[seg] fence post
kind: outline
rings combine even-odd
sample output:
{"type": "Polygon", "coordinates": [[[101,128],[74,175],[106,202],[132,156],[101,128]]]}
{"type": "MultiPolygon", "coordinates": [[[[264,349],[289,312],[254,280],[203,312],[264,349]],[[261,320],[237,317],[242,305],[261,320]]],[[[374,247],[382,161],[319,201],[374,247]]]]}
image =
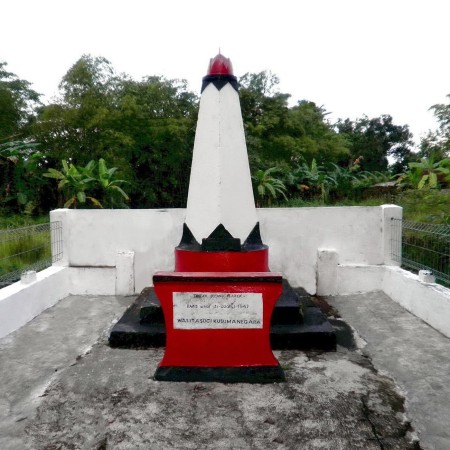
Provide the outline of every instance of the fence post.
{"type": "Polygon", "coordinates": [[[397,266],[401,266],[401,256],[402,230],[401,226],[402,214],[402,208],[398,205],[382,205],[382,224],[383,240],[382,240],[384,260],[384,265],[397,266]]]}
{"type": "MultiPolygon", "coordinates": [[[[70,232],[69,221],[69,209],[65,208],[66,209],[57,209],[50,212],[50,222],[60,222],[62,227],[61,234],[62,244],[61,242],[62,250],[62,257],[53,263],[53,265],[66,267],[70,265],[69,244],[69,236],[70,232]]],[[[52,254],[52,257],[56,256],[52,254]]]]}

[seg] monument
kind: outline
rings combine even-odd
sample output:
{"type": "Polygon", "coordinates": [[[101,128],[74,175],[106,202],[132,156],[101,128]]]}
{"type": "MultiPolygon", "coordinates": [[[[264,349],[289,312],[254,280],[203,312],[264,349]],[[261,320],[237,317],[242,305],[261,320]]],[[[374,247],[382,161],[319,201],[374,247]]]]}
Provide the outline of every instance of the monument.
{"type": "Polygon", "coordinates": [[[270,382],[284,380],[284,374],[270,347],[270,325],[273,308],[282,292],[282,274],[268,272],[268,248],[261,239],[254,200],[238,91],[238,85],[230,60],[219,54],[210,61],[207,75],[203,78],[199,114],[194,145],[186,215],[181,242],[175,250],[175,272],[157,272],[153,278],[155,292],[161,304],[165,320],[166,336],[166,351],[154,377],[159,380],[178,380],[245,381],[270,382]]]}
{"type": "Polygon", "coordinates": [[[155,379],[169,381],[275,382],[284,380],[284,374],[271,349],[316,349],[328,351],[336,349],[336,332],[325,316],[302,288],[293,289],[280,273],[269,272],[269,250],[262,240],[254,201],[237,83],[230,60],[219,53],[209,64],[207,74],[203,79],[199,113],[193,152],[193,157],[185,221],[180,242],[175,250],[175,271],[154,273],[152,287],[146,287],[111,330],[109,341],[112,347],[138,348],[165,346],[165,354],[155,374],[155,379]]]}

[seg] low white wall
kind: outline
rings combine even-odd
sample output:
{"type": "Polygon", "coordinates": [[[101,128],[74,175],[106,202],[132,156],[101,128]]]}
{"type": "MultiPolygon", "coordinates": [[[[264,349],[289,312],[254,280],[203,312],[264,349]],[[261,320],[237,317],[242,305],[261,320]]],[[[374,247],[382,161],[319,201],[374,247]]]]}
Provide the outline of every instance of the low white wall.
{"type": "MultiPolygon", "coordinates": [[[[293,286],[303,286],[310,294],[341,295],[382,290],[394,300],[450,338],[450,290],[437,285],[421,282],[419,277],[392,265],[397,262],[391,260],[391,218],[401,218],[401,208],[391,205],[379,207],[264,209],[258,210],[263,240],[270,248],[269,259],[271,270],[283,273],[293,286]]],[[[0,338],[17,329],[67,295],[126,295],[140,292],[145,287],[151,285],[154,272],[158,270],[174,270],[174,249],[181,237],[185,210],[72,210],[63,209],[51,212],[51,221],[63,221],[63,259],[52,267],[38,273],[36,281],[29,284],[19,282],[0,290],[0,338]]]]}
{"type": "Polygon", "coordinates": [[[36,281],[26,284],[20,281],[4,288],[0,289],[0,338],[1,338],[18,329],[37,316],[46,309],[54,305],[60,300],[70,295],[115,295],[115,284],[116,272],[115,268],[85,268],[53,266],[36,273],[36,281]]]}
{"type": "Polygon", "coordinates": [[[386,267],[383,279],[382,289],[386,294],[403,307],[448,337],[450,337],[450,290],[434,283],[427,283],[420,280],[418,276],[397,267],[386,267]]]}
{"type": "Polygon", "coordinates": [[[419,276],[398,267],[385,265],[373,266],[346,265],[337,267],[337,286],[336,291],[330,295],[351,295],[379,290],[384,292],[394,301],[446,336],[450,338],[450,290],[435,283],[427,283],[420,280],[419,276]]]}
{"type": "Polygon", "coordinates": [[[69,269],[62,267],[51,267],[37,273],[37,280],[29,284],[24,284],[20,282],[15,283],[0,290],[0,338],[16,330],[48,308],[54,305],[60,300],[68,295],[69,291],[69,269]]]}
{"type": "MultiPolygon", "coordinates": [[[[82,269],[88,277],[88,269],[95,268],[97,273],[102,269],[110,271],[116,267],[118,254],[134,253],[134,291],[139,294],[145,286],[151,286],[153,273],[159,270],[173,270],[174,264],[174,250],[181,238],[183,221],[184,221],[185,209],[154,210],[79,210],[60,209],[50,212],[51,221],[61,221],[63,230],[63,259],[59,264],[82,269]]],[[[104,289],[104,293],[115,292],[115,280],[112,276],[107,278],[113,284],[100,286],[98,282],[94,288],[98,291],[104,289]]]]}
{"type": "MultiPolygon", "coordinates": [[[[311,294],[316,294],[317,280],[318,249],[325,248],[336,252],[339,264],[377,265],[385,263],[390,254],[385,248],[390,236],[390,217],[401,217],[401,208],[393,205],[386,205],[379,207],[274,208],[257,209],[263,241],[269,246],[269,262],[271,270],[283,273],[293,286],[302,286],[311,294]]],[[[51,221],[61,220],[63,224],[63,245],[64,259],[58,264],[83,268],[116,268],[117,253],[134,252],[134,289],[137,294],[145,287],[151,285],[154,272],[161,270],[174,270],[174,248],[180,242],[185,214],[185,209],[155,210],[62,210],[51,211],[51,221]]],[[[323,283],[328,283],[325,270],[322,277],[323,283]]],[[[105,287],[106,291],[110,292],[111,287],[105,287]]]]}

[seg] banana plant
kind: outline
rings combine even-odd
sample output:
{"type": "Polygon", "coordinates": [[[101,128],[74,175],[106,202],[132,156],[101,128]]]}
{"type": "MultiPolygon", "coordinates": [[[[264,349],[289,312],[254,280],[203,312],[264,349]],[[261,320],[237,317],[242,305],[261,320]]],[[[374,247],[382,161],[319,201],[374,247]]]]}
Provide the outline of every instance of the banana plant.
{"type": "Polygon", "coordinates": [[[318,165],[315,159],[313,159],[310,166],[305,162],[299,165],[294,172],[294,175],[301,190],[305,190],[306,186],[311,192],[318,192],[320,201],[322,204],[327,201],[329,192],[331,187],[336,185],[336,180],[326,172],[322,166],[318,165]]]}
{"type": "Polygon", "coordinates": [[[265,170],[257,170],[254,176],[252,177],[257,195],[257,207],[265,205],[271,206],[271,200],[276,198],[281,195],[287,201],[286,192],[286,185],[280,180],[272,175],[280,170],[276,167],[272,167],[265,170]]]}
{"type": "Polygon", "coordinates": [[[91,160],[85,167],[77,167],[73,164],[62,160],[62,171],[53,168],[49,168],[47,173],[43,174],[44,177],[51,178],[59,181],[58,184],[58,189],[66,194],[65,199],[64,207],[68,208],[72,207],[76,209],[79,204],[85,204],[88,200],[96,207],[102,208],[100,201],[94,197],[86,194],[86,191],[95,188],[96,179],[93,173],[96,165],[95,161],[91,160]]]}
{"type": "Polygon", "coordinates": [[[115,198],[116,200],[117,194],[122,200],[128,201],[129,197],[119,185],[122,185],[128,183],[127,181],[120,179],[115,179],[114,175],[118,168],[114,167],[108,169],[105,160],[102,158],[100,158],[98,164],[98,181],[102,190],[104,191],[104,195],[106,198],[107,203],[111,206],[114,206],[116,203],[115,198]]]}
{"type": "Polygon", "coordinates": [[[420,190],[427,188],[432,189],[438,188],[441,186],[450,184],[450,159],[446,158],[435,163],[432,158],[423,158],[418,162],[412,162],[408,164],[409,170],[405,173],[400,175],[399,182],[420,190]]]}

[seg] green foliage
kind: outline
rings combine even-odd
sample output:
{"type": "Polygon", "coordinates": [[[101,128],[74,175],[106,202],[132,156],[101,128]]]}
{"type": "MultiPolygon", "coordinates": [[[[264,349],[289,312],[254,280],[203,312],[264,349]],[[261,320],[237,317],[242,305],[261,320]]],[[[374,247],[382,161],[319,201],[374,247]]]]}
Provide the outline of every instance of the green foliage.
{"type": "MultiPolygon", "coordinates": [[[[9,213],[37,214],[63,204],[72,207],[86,206],[124,207],[126,203],[134,208],[157,207],[184,207],[186,201],[198,105],[198,97],[189,91],[185,82],[152,75],[137,82],[124,74],[117,74],[109,60],[84,54],[65,74],[60,84],[60,96],[53,103],[43,106],[39,104],[39,95],[31,89],[29,83],[6,71],[4,63],[0,63],[0,209],[9,213]],[[59,190],[52,189],[48,178],[58,180],[59,190]],[[61,161],[66,161],[66,166],[59,167],[61,161]],[[106,160],[114,167],[108,168],[106,160]]],[[[342,201],[353,201],[363,198],[375,183],[389,179],[387,156],[394,157],[396,162],[390,171],[404,173],[399,179],[403,184],[422,189],[446,188],[449,184],[450,166],[445,156],[450,134],[450,105],[433,105],[433,110],[440,124],[439,134],[429,134],[429,139],[422,142],[421,156],[435,155],[419,162],[411,153],[411,134],[407,126],[395,125],[390,115],[370,119],[365,116],[354,121],[341,120],[335,126],[328,121],[326,108],[305,99],[290,107],[288,103],[290,95],[279,91],[279,80],[273,73],[265,71],[258,73],[248,73],[240,78],[240,97],[250,161],[258,204],[270,204],[290,198],[324,204],[342,201]]]]}
{"type": "Polygon", "coordinates": [[[16,271],[21,271],[25,269],[36,262],[51,258],[51,239],[49,230],[39,232],[35,232],[33,229],[28,232],[19,234],[15,239],[9,238],[10,239],[0,241],[0,278],[6,274],[16,271]]]}
{"type": "Polygon", "coordinates": [[[17,141],[0,144],[0,208],[8,211],[12,213],[21,211],[30,213],[43,208],[37,208],[37,205],[41,202],[41,198],[47,193],[47,189],[41,177],[41,175],[45,169],[45,164],[44,157],[39,150],[39,144],[31,142],[17,141]]]}
{"type": "Polygon", "coordinates": [[[444,190],[425,189],[421,190],[407,190],[402,192],[395,198],[395,203],[403,207],[403,217],[408,220],[419,222],[442,224],[446,223],[450,225],[450,192],[444,190]]]}
{"type": "Polygon", "coordinates": [[[124,201],[128,201],[129,197],[120,186],[127,183],[125,180],[115,178],[115,173],[117,168],[113,167],[108,169],[104,160],[101,157],[98,163],[98,176],[95,181],[99,183],[100,188],[102,192],[103,204],[107,207],[126,207],[124,201]]]}
{"type": "Polygon", "coordinates": [[[271,202],[280,196],[287,200],[286,193],[286,187],[282,181],[274,176],[275,173],[279,172],[279,168],[275,167],[264,170],[257,170],[253,178],[254,185],[256,193],[256,202],[258,207],[267,206],[271,206],[271,202]]]}
{"type": "Polygon", "coordinates": [[[310,165],[304,161],[295,169],[293,173],[296,183],[301,191],[310,198],[318,198],[323,205],[328,199],[329,192],[331,187],[336,184],[336,180],[331,177],[322,165],[318,165],[315,159],[313,159],[310,165]]]}
{"type": "Polygon", "coordinates": [[[412,157],[412,136],[407,125],[400,126],[394,124],[391,116],[387,115],[369,119],[366,115],[354,122],[348,119],[339,121],[336,125],[339,132],[348,142],[350,146],[350,154],[352,160],[359,159],[359,164],[362,169],[366,171],[386,171],[388,168],[388,156],[393,157],[396,161],[393,167],[393,173],[399,173],[406,169],[408,163],[412,157]]]}
{"type": "Polygon", "coordinates": [[[58,189],[64,193],[64,208],[84,206],[89,202],[93,207],[103,208],[103,205],[110,207],[126,207],[122,200],[129,200],[128,196],[121,187],[127,181],[115,178],[116,168],[107,168],[105,161],[101,158],[97,163],[93,160],[89,161],[84,168],[62,160],[62,170],[51,168],[42,176],[53,179],[58,180],[58,189]]]}
{"type": "Polygon", "coordinates": [[[96,198],[86,195],[86,191],[92,190],[94,188],[93,184],[96,180],[93,176],[93,170],[95,166],[95,162],[92,160],[84,167],[76,167],[73,163],[68,164],[64,159],[62,162],[62,171],[53,168],[49,168],[48,172],[42,176],[58,180],[58,189],[64,192],[64,208],[68,208],[72,207],[76,208],[80,204],[85,204],[87,199],[96,207],[101,207],[100,203],[96,198]]]}
{"type": "Polygon", "coordinates": [[[36,216],[33,217],[21,214],[14,215],[10,214],[2,215],[0,211],[0,230],[6,229],[23,227],[28,226],[45,223],[49,221],[48,215],[36,216]]]}
{"type": "Polygon", "coordinates": [[[295,106],[290,108],[287,103],[290,95],[279,92],[277,88],[279,81],[277,77],[269,72],[262,72],[255,74],[246,74],[240,78],[240,98],[243,118],[246,134],[250,163],[253,173],[268,166],[284,167],[292,170],[300,159],[305,159],[310,162],[315,159],[321,162],[328,160],[334,162],[346,157],[348,153],[347,144],[344,138],[339,135],[327,121],[325,109],[310,101],[301,101],[295,106]]]}
{"type": "Polygon", "coordinates": [[[450,158],[446,158],[440,161],[434,162],[433,158],[423,158],[418,162],[409,163],[409,169],[398,177],[398,181],[402,187],[407,187],[421,190],[426,188],[431,189],[450,187],[450,158]]]}
{"type": "Polygon", "coordinates": [[[40,95],[29,87],[32,85],[28,81],[20,79],[14,74],[7,71],[5,62],[0,62],[0,143],[22,139],[25,137],[28,130],[28,126],[33,119],[34,115],[34,111],[40,104],[39,99],[40,95]]]}
{"type": "Polygon", "coordinates": [[[429,109],[433,111],[435,117],[438,122],[438,129],[435,131],[429,131],[427,135],[421,140],[419,156],[429,158],[435,161],[444,159],[450,157],[450,94],[446,96],[449,100],[448,104],[438,104],[434,105],[429,109]]]}
{"type": "MultiPolygon", "coordinates": [[[[103,58],[94,58],[85,54],[65,75],[60,86],[62,96],[56,103],[43,107],[34,128],[35,136],[45,145],[47,156],[54,166],[61,160],[70,160],[75,166],[86,165],[91,159],[98,160],[102,158],[110,162],[121,171],[124,180],[130,183],[131,207],[184,206],[187,195],[189,172],[196,122],[197,97],[187,90],[186,81],[168,80],[163,77],[147,77],[138,82],[124,75],[117,75],[109,62],[103,58]]],[[[120,191],[112,186],[110,190],[120,191]]]]}

